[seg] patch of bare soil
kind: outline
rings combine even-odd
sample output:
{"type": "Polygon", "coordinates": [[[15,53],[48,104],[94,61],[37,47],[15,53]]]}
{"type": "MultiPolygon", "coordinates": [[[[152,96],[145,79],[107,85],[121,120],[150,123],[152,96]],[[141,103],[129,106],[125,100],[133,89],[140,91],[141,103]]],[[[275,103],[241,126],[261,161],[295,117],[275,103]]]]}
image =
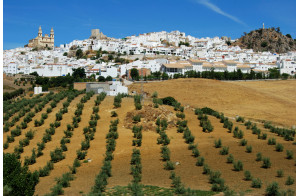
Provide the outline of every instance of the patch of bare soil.
{"type": "Polygon", "coordinates": [[[152,103],[148,103],[150,104],[145,104],[141,110],[135,110],[128,112],[127,112],[124,123],[126,128],[131,129],[135,125],[139,126],[143,126],[143,130],[148,130],[155,131],[156,129],[156,125],[155,123],[157,118],[163,119],[167,120],[168,124],[169,129],[170,128],[175,126],[178,118],[177,119],[176,114],[164,106],[160,106],[159,108],[154,108],[152,103]],[[133,117],[140,114],[141,118],[141,122],[135,123],[134,124],[133,117]]]}

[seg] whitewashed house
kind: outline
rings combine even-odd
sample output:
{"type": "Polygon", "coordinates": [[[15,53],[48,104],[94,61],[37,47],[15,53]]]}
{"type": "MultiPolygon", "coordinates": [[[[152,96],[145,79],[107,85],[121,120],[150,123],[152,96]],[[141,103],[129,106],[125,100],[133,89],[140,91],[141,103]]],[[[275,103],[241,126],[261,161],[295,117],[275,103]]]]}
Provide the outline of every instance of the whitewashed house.
{"type": "Polygon", "coordinates": [[[106,92],[107,94],[107,95],[111,96],[115,96],[119,93],[129,94],[128,93],[128,87],[124,86],[121,85],[123,84],[119,81],[113,81],[111,85],[109,86],[110,90],[106,92]]]}
{"type": "Polygon", "coordinates": [[[280,74],[287,73],[285,74],[294,75],[296,74],[296,62],[289,59],[285,59],[287,60],[282,60],[279,64],[280,74]]]}
{"type": "Polygon", "coordinates": [[[191,63],[187,61],[179,61],[175,63],[166,64],[162,64],[162,71],[166,73],[170,76],[174,76],[174,74],[185,74],[185,72],[190,71],[194,70],[193,69],[193,67],[191,63]]]}
{"type": "Polygon", "coordinates": [[[15,62],[11,62],[5,66],[3,66],[3,72],[7,74],[17,74],[18,72],[17,73],[18,66],[15,62]]]}

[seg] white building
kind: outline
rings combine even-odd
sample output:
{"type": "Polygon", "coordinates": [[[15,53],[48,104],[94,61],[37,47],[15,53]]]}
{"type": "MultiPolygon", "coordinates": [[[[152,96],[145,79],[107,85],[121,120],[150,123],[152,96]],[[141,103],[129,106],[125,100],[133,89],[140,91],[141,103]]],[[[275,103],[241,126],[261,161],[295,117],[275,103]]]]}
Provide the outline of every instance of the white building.
{"type": "Polygon", "coordinates": [[[296,62],[289,59],[285,59],[287,60],[282,60],[279,64],[280,74],[287,73],[285,74],[294,75],[296,74],[296,62]]]}

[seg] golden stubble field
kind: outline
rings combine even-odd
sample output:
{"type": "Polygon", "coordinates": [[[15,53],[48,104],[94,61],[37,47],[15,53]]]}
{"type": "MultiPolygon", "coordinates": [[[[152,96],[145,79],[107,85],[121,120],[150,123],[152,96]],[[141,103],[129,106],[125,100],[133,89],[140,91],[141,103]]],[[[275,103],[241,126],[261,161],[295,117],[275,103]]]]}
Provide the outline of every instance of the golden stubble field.
{"type": "MultiPolygon", "coordinates": [[[[187,79],[181,79],[158,82],[143,83],[144,91],[150,95],[155,91],[157,91],[159,97],[173,96],[173,97],[184,105],[189,105],[193,107],[209,107],[223,113],[228,116],[234,117],[238,115],[255,120],[263,120],[272,121],[276,124],[290,127],[296,124],[296,80],[261,81],[233,82],[229,82],[205,79],[187,79]]],[[[141,84],[137,83],[129,86],[129,90],[140,92],[141,88],[141,84]]]]}
{"type": "MultiPolygon", "coordinates": [[[[238,126],[244,133],[244,137],[253,148],[252,153],[247,153],[245,146],[239,146],[240,139],[234,138],[217,118],[209,115],[209,119],[214,127],[214,131],[210,133],[204,133],[199,125],[200,122],[191,107],[187,107],[184,111],[188,126],[195,138],[195,143],[205,161],[213,171],[220,171],[228,187],[238,192],[242,192],[252,195],[261,195],[265,193],[267,185],[273,181],[278,182],[280,189],[289,189],[296,190],[296,184],[288,186],[284,184],[289,175],[296,180],[296,166],[295,162],[296,146],[291,141],[287,141],[258,125],[262,132],[268,134],[268,138],[273,137],[284,146],[284,152],[277,152],[274,145],[268,145],[266,140],[261,140],[242,124],[234,122],[234,126],[238,126]],[[220,148],[214,148],[214,140],[221,138],[224,146],[229,146],[229,153],[233,154],[235,160],[240,160],[244,163],[244,171],[237,172],[233,170],[233,165],[226,163],[227,156],[219,154],[220,148]],[[244,173],[248,169],[254,177],[262,180],[262,189],[251,188],[251,181],[244,181],[244,173]],[[271,159],[272,166],[268,169],[261,168],[262,162],[255,161],[258,152],[271,159]],[[286,159],[286,150],[293,150],[295,159],[290,160],[286,159]],[[276,177],[278,170],[283,170],[285,176],[281,178],[276,177]]],[[[195,107],[210,107],[224,113],[229,116],[241,115],[247,118],[271,120],[277,123],[288,126],[295,124],[295,81],[253,82],[225,82],[197,79],[187,79],[185,80],[174,80],[161,83],[144,84],[144,90],[150,94],[157,90],[159,97],[172,96],[184,105],[189,105],[195,107]],[[269,111],[265,111],[268,107],[269,111]]],[[[64,188],[64,195],[78,195],[87,194],[94,184],[96,175],[100,172],[106,149],[106,135],[109,129],[110,121],[114,119],[111,115],[111,111],[116,111],[120,120],[118,127],[119,137],[116,141],[116,148],[112,162],[112,176],[108,180],[108,189],[119,185],[126,186],[133,178],[130,172],[130,162],[133,148],[132,144],[133,136],[132,130],[125,127],[125,120],[127,113],[135,110],[133,98],[123,98],[120,108],[114,109],[112,97],[107,96],[99,106],[99,113],[100,117],[94,139],[90,143],[86,158],[92,162],[83,163],[74,175],[75,179],[70,182],[70,187],[64,188]]],[[[183,134],[176,131],[176,127],[167,128],[166,132],[171,141],[168,146],[171,152],[171,161],[179,163],[174,170],[177,176],[180,176],[184,185],[193,189],[210,190],[211,186],[207,175],[202,174],[203,168],[195,165],[196,161],[183,138],[183,134]]],[[[143,130],[142,146],[140,147],[142,164],[142,184],[164,187],[171,187],[170,172],[164,169],[164,163],[161,159],[160,149],[161,145],[157,144],[158,133],[154,131],[143,130]]],[[[96,96],[96,95],[86,102],[83,110],[82,117],[79,127],[74,129],[71,141],[67,146],[68,150],[64,159],[54,164],[54,168],[49,176],[41,177],[35,191],[35,195],[43,195],[50,192],[50,188],[56,184],[56,179],[69,170],[76,156],[76,152],[84,138],[83,130],[88,124],[96,96]]],[[[50,152],[60,145],[59,143],[67,124],[72,122],[72,117],[78,103],[83,95],[80,95],[70,103],[69,112],[63,115],[62,125],[58,128],[53,136],[53,140],[47,143],[43,155],[37,159],[35,163],[28,168],[33,171],[45,165],[50,159],[50,152]]],[[[32,150],[41,139],[45,129],[49,128],[49,123],[55,119],[55,113],[62,107],[63,99],[53,111],[42,127],[35,128],[32,121],[28,126],[4,152],[11,152],[21,139],[25,138],[24,133],[30,129],[36,130],[36,135],[21,155],[22,163],[25,156],[29,156],[32,150]]],[[[176,113],[171,106],[159,106],[171,112],[176,113]]],[[[39,119],[46,107],[40,112],[32,120],[39,119]]],[[[139,85],[134,84],[130,89],[138,89],[139,85]]],[[[151,107],[151,102],[148,100],[144,102],[151,107]]]]}

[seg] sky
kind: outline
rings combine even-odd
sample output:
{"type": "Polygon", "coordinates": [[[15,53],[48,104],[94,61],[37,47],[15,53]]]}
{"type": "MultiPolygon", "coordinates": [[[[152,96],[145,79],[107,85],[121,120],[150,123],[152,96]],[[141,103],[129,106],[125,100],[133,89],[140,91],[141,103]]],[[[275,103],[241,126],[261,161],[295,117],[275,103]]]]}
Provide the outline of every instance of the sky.
{"type": "Polygon", "coordinates": [[[199,38],[204,37],[227,36],[233,39],[241,37],[245,32],[261,28],[264,22],[266,28],[271,27],[280,27],[282,34],[291,34],[293,38],[296,38],[296,0],[253,0],[249,1],[241,0],[153,0],[149,1],[143,0],[71,0],[3,0],[3,50],[10,49],[26,45],[30,39],[37,37],[39,26],[42,26],[43,34],[49,34],[52,26],[55,34],[55,46],[62,44],[69,43],[74,40],[80,40],[87,39],[91,33],[91,29],[98,29],[109,37],[121,38],[132,35],[136,35],[150,32],[169,31],[178,30],[192,36],[199,38]]]}

